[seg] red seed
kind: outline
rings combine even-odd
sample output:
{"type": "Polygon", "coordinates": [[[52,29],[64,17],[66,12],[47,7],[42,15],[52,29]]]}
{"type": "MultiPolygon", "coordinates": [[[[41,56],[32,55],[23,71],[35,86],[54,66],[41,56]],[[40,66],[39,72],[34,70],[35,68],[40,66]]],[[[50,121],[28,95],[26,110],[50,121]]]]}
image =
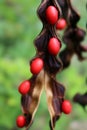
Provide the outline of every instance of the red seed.
{"type": "Polygon", "coordinates": [[[37,58],[32,61],[30,67],[30,71],[34,74],[38,74],[43,68],[43,64],[44,66],[43,60],[41,58],[37,58]]]}
{"type": "Polygon", "coordinates": [[[16,123],[19,128],[23,128],[25,126],[26,122],[26,118],[23,116],[21,115],[17,117],[16,122],[16,123]]]}
{"type": "Polygon", "coordinates": [[[46,10],[46,18],[48,22],[49,23],[53,25],[54,23],[55,25],[58,19],[58,13],[57,9],[53,6],[48,6],[48,8],[46,10]]]}
{"type": "Polygon", "coordinates": [[[27,81],[22,82],[19,87],[18,89],[21,94],[23,95],[29,92],[30,88],[30,81],[26,80],[27,81]]]}
{"type": "Polygon", "coordinates": [[[65,19],[62,18],[58,20],[56,24],[56,29],[61,30],[63,30],[66,26],[67,24],[65,19]]]}
{"type": "Polygon", "coordinates": [[[70,102],[68,100],[64,100],[62,104],[62,111],[66,114],[70,114],[72,110],[72,106],[70,102]]]}
{"type": "Polygon", "coordinates": [[[48,45],[48,49],[49,53],[53,55],[57,55],[60,49],[61,43],[60,45],[60,41],[56,38],[54,37],[50,39],[48,45]]]}

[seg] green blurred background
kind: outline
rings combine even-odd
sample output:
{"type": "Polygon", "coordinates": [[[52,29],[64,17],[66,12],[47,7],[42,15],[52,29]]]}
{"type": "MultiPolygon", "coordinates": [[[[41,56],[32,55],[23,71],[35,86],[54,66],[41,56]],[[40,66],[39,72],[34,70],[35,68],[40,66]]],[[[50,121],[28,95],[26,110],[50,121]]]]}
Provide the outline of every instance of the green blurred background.
{"type": "MultiPolygon", "coordinates": [[[[39,33],[41,31],[42,25],[36,14],[37,7],[38,7],[41,1],[42,0],[0,0],[0,130],[19,130],[16,126],[15,120],[18,115],[21,114],[20,99],[20,95],[17,90],[18,86],[22,81],[31,77],[31,73],[29,71],[29,61],[35,54],[35,50],[33,42],[35,38],[39,33]]],[[[76,56],[74,56],[72,60],[71,65],[70,67],[59,74],[57,75],[57,79],[61,82],[66,86],[66,98],[72,100],[72,98],[76,92],[78,92],[83,93],[87,91],[87,86],[86,82],[87,76],[87,61],[81,62],[81,63],[78,61],[76,56]]],[[[72,103],[73,107],[72,115],[67,116],[63,114],[60,119],[56,124],[55,130],[77,130],[79,129],[72,128],[72,123],[79,122],[83,122],[87,121],[87,113],[85,113],[81,106],[72,103]]],[[[49,119],[50,119],[47,107],[46,98],[45,93],[42,94],[40,105],[36,114],[34,122],[31,128],[31,130],[49,130],[49,127],[48,123],[49,119]]],[[[81,15],[81,19],[78,24],[80,27],[85,29],[86,22],[87,20],[87,14],[85,5],[87,1],[87,0],[72,0],[73,4],[77,9],[81,15]]],[[[87,37],[86,37],[83,43],[83,44],[87,44],[87,37]]],[[[87,53],[83,55],[87,56],[87,53]]],[[[85,130],[85,128],[82,129],[85,130]]]]}

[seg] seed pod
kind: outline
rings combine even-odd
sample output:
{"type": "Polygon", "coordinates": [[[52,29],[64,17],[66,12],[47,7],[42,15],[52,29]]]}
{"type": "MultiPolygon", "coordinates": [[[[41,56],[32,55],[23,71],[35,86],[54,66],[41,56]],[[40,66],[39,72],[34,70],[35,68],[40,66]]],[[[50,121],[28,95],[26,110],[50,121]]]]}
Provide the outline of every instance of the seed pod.
{"type": "Polygon", "coordinates": [[[59,3],[61,7],[63,14],[63,19],[64,17],[67,23],[67,27],[64,32],[63,37],[64,38],[62,38],[66,46],[65,49],[60,52],[60,59],[62,60],[63,64],[63,69],[67,68],[70,64],[72,58],[74,54],[76,54],[79,60],[82,61],[86,59],[87,59],[87,58],[82,55],[83,52],[87,52],[87,46],[80,45],[82,44],[80,43],[84,40],[86,33],[85,31],[77,26],[77,24],[80,19],[80,15],[76,12],[72,6],[71,2],[69,1],[71,0],[69,0],[65,2],[66,4],[63,5],[63,2],[62,2],[59,0],[59,3]],[[66,7],[66,12],[63,11],[63,7],[66,7]]]}
{"type": "Polygon", "coordinates": [[[71,4],[69,0],[43,0],[40,5],[37,11],[39,17],[42,22],[43,26],[43,27],[40,33],[36,38],[34,42],[37,51],[35,57],[31,60],[30,65],[30,69],[33,75],[32,76],[29,80],[31,84],[30,89],[26,94],[22,95],[21,99],[21,103],[22,111],[26,119],[26,125],[25,123],[26,130],[30,127],[33,122],[34,117],[36,112],[39,105],[40,99],[43,89],[45,89],[47,98],[48,108],[50,115],[50,130],[54,130],[55,125],[56,121],[60,118],[62,111],[62,104],[64,100],[64,97],[65,89],[63,85],[56,81],[56,74],[59,73],[62,68],[67,68],[70,63],[72,57],[74,53],[78,55],[79,59],[83,58],[79,50],[83,51],[87,49],[83,47],[79,44],[84,38],[85,32],[81,29],[77,27],[77,23],[80,19],[80,17],[77,12],[73,9],[71,4]],[[67,24],[67,28],[66,28],[64,33],[63,40],[66,44],[66,48],[60,53],[60,60],[58,56],[57,58],[57,54],[59,51],[61,46],[61,42],[58,34],[58,36],[57,37],[56,27],[55,25],[57,21],[62,18],[66,19],[67,24]],[[55,50],[55,46],[50,45],[52,46],[49,47],[49,42],[51,38],[55,38],[57,39],[58,47],[56,53],[55,50]],[[50,8],[53,10],[48,10],[50,8]],[[54,51],[53,52],[53,53],[50,52],[54,51]],[[60,47],[59,45],[60,42],[60,47]],[[55,56],[54,54],[55,51],[55,56]]]}
{"type": "Polygon", "coordinates": [[[22,111],[26,117],[26,129],[30,127],[33,121],[34,117],[35,114],[38,107],[40,101],[40,97],[43,89],[44,80],[43,79],[44,75],[44,71],[43,70],[36,76],[31,77],[30,81],[31,83],[31,87],[29,93],[25,95],[23,95],[21,99],[22,111]]]}
{"type": "Polygon", "coordinates": [[[39,105],[41,94],[43,90],[44,89],[45,89],[47,98],[48,105],[48,109],[50,114],[51,121],[50,119],[50,129],[53,130],[54,130],[55,124],[56,122],[59,118],[62,112],[61,106],[64,99],[64,94],[65,90],[64,86],[56,81],[56,75],[62,68],[62,64],[60,60],[56,56],[59,51],[61,46],[61,42],[59,38],[57,35],[55,27],[55,23],[56,23],[61,12],[61,8],[60,10],[59,5],[55,0],[49,1],[51,0],[43,0],[40,5],[37,12],[38,12],[38,15],[41,20],[43,24],[43,26],[42,30],[38,36],[36,38],[34,43],[37,51],[36,56],[31,60],[30,65],[30,69],[33,75],[29,80],[31,84],[31,86],[29,92],[21,97],[21,103],[22,111],[26,118],[26,130],[30,127],[33,122],[34,116],[36,112],[39,105]],[[52,43],[51,46],[48,45],[51,38],[54,38],[51,43],[52,43]],[[50,10],[52,13],[50,14],[49,10],[51,8],[53,9],[51,10],[50,10]],[[53,16],[55,18],[52,18],[53,16]],[[56,43],[53,42],[57,41],[56,42],[56,43]],[[57,49],[56,53],[55,51],[57,49]],[[47,19],[50,18],[52,19],[47,19]],[[49,17],[49,13],[50,15],[49,17]],[[52,17],[50,17],[51,15],[52,17]],[[54,45],[56,46],[53,46],[54,45]],[[55,55],[54,54],[55,52],[55,55]]]}

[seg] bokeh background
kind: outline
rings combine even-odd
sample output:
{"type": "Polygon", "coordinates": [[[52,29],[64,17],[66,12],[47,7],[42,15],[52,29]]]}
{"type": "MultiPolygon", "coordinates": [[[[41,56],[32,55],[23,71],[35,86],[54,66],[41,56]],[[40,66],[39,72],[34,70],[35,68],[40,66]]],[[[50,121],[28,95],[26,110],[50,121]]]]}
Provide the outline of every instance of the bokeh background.
{"type": "MultiPolygon", "coordinates": [[[[41,31],[42,25],[41,21],[38,18],[36,14],[37,7],[38,7],[41,1],[42,0],[0,0],[0,130],[19,130],[16,126],[15,120],[18,115],[21,114],[20,99],[20,95],[17,90],[18,86],[22,81],[31,77],[31,74],[29,70],[29,62],[35,54],[35,50],[33,42],[35,38],[39,33],[41,31]]],[[[60,119],[56,124],[55,130],[87,130],[87,112],[84,111],[81,106],[72,102],[72,98],[75,94],[77,92],[83,93],[87,91],[87,83],[86,85],[87,77],[87,61],[81,62],[80,63],[75,55],[72,60],[71,65],[70,67],[59,74],[57,75],[57,79],[66,86],[66,95],[65,95],[67,99],[71,100],[73,107],[72,115],[67,116],[63,114],[62,115],[60,119]],[[80,128],[83,127],[82,129],[80,128]]],[[[36,114],[34,122],[31,128],[31,130],[49,130],[49,126],[48,123],[50,118],[49,115],[47,107],[45,92],[44,92],[41,98],[41,100],[40,105],[36,114]]],[[[79,12],[81,15],[81,19],[78,24],[78,26],[86,30],[87,14],[86,10],[86,6],[87,0],[72,0],[72,3],[79,12]]],[[[82,44],[87,44],[87,35],[85,39],[82,44]]],[[[83,55],[87,56],[87,53],[83,55]]]]}

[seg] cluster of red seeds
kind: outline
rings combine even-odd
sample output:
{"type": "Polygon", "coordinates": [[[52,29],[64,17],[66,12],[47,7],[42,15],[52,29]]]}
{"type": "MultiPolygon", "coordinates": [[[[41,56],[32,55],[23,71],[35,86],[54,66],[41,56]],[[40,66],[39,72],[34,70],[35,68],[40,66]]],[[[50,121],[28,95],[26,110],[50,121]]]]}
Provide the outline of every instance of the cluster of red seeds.
{"type": "MultiPolygon", "coordinates": [[[[52,25],[56,25],[56,29],[59,30],[61,30],[65,28],[66,26],[66,22],[63,18],[59,19],[58,17],[58,13],[57,9],[53,6],[49,6],[46,10],[46,18],[48,23],[52,25]]],[[[50,39],[48,43],[48,48],[47,48],[50,54],[53,55],[57,55],[59,53],[61,45],[59,40],[57,38],[54,37],[50,38],[50,39]]],[[[32,74],[37,74],[43,69],[44,65],[44,61],[40,58],[36,58],[31,62],[30,66],[30,70],[32,74]]],[[[20,94],[24,95],[28,93],[30,89],[31,85],[30,81],[29,80],[25,80],[27,81],[22,82],[19,87],[18,89],[20,93],[20,94]]],[[[65,100],[64,102],[63,100],[62,107],[62,112],[66,113],[64,114],[69,114],[71,111],[71,105],[69,101],[65,100]]],[[[20,128],[24,127],[26,124],[26,120],[25,116],[24,116],[21,115],[17,117],[16,122],[17,126],[20,128]]]]}
{"type": "MultiPolygon", "coordinates": [[[[55,25],[54,24],[56,25],[56,29],[59,30],[63,30],[66,26],[66,20],[62,19],[64,18],[59,19],[59,15],[57,9],[53,6],[49,6],[46,10],[46,18],[49,24],[55,25]]],[[[60,50],[61,45],[58,39],[54,37],[52,37],[49,41],[48,45],[48,49],[49,53],[53,55],[57,55],[60,50]]]]}

